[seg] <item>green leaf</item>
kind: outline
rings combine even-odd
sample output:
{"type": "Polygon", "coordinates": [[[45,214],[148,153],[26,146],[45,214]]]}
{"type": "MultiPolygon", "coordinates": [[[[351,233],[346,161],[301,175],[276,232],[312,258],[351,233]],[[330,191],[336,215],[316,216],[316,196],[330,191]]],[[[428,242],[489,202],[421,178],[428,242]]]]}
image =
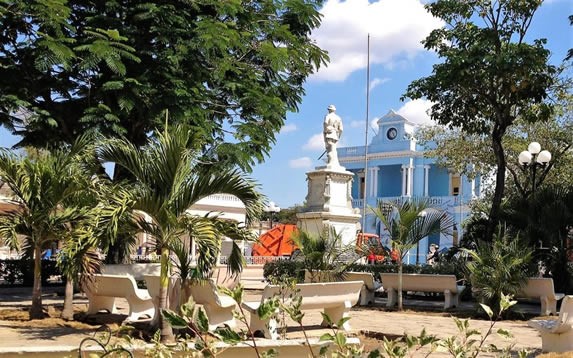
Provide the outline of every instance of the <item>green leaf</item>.
{"type": "Polygon", "coordinates": [[[227,327],[223,328],[218,328],[215,332],[223,341],[224,342],[230,344],[236,344],[242,341],[242,338],[238,333],[227,327]]]}
{"type": "Polygon", "coordinates": [[[328,333],[323,333],[325,334],[322,334],[319,340],[322,341],[334,341],[334,336],[332,334],[328,333]]]}
{"type": "Polygon", "coordinates": [[[200,332],[205,333],[209,331],[209,323],[208,318],[203,308],[201,308],[197,310],[196,323],[198,328],[200,332]]]}
{"type": "Polygon", "coordinates": [[[493,317],[493,313],[492,309],[488,306],[484,304],[480,303],[481,308],[482,308],[491,320],[493,317]]]}
{"type": "Polygon", "coordinates": [[[182,329],[187,328],[188,324],[187,321],[176,313],[167,309],[163,309],[162,308],[161,313],[166,320],[173,328],[178,329],[182,329]]]}

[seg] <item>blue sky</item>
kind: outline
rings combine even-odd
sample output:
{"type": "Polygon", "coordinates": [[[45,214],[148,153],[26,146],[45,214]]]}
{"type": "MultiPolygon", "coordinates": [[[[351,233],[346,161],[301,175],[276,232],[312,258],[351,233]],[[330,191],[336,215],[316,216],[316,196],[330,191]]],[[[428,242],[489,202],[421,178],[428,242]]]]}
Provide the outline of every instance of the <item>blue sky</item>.
{"type": "MultiPolygon", "coordinates": [[[[427,101],[401,102],[400,98],[411,81],[429,75],[437,57],[423,48],[420,42],[433,28],[440,26],[440,22],[430,16],[423,8],[424,1],[412,0],[345,0],[328,0],[321,11],[324,15],[321,27],[313,35],[320,47],[330,52],[331,63],[310,79],[305,86],[306,94],[298,112],[289,114],[284,128],[266,162],[255,167],[253,176],[260,184],[263,193],[278,206],[285,207],[304,203],[307,187],[305,173],[324,162],[317,159],[325,149],[322,139],[322,123],[328,104],[334,104],[343,121],[344,129],[340,146],[364,146],[366,109],[366,76],[367,34],[370,33],[370,122],[393,109],[414,122],[421,123],[429,120],[425,112],[428,106],[427,101]]],[[[530,29],[530,38],[547,38],[547,48],[551,50],[553,64],[560,64],[566,55],[567,49],[573,48],[573,27],[569,26],[568,16],[573,14],[573,0],[546,0],[536,14],[530,29]]],[[[375,134],[373,127],[369,132],[369,139],[375,134]]]]}
{"type": "MultiPolygon", "coordinates": [[[[370,122],[394,109],[412,121],[419,123],[429,121],[425,111],[429,104],[425,101],[403,102],[399,99],[411,81],[430,74],[432,65],[438,59],[432,53],[425,51],[420,43],[432,29],[441,25],[440,21],[433,18],[423,10],[423,0],[328,0],[321,11],[324,15],[321,27],[312,34],[320,47],[328,51],[331,59],[330,64],[311,77],[305,85],[306,93],[298,113],[290,113],[282,131],[277,137],[277,142],[265,163],[255,166],[252,176],[260,185],[261,191],[278,206],[285,207],[304,203],[307,186],[305,173],[324,162],[317,159],[325,149],[322,140],[322,123],[328,104],[334,104],[343,121],[344,131],[340,146],[355,146],[364,144],[366,108],[366,80],[367,34],[371,33],[370,48],[370,122]]],[[[568,16],[573,14],[573,0],[545,0],[535,17],[530,30],[530,38],[547,38],[547,46],[552,52],[552,63],[560,64],[568,49],[573,47],[573,27],[569,26],[568,16]]],[[[0,146],[9,147],[16,143],[16,139],[0,128],[0,146]]],[[[374,135],[376,129],[369,129],[369,139],[374,135]]]]}

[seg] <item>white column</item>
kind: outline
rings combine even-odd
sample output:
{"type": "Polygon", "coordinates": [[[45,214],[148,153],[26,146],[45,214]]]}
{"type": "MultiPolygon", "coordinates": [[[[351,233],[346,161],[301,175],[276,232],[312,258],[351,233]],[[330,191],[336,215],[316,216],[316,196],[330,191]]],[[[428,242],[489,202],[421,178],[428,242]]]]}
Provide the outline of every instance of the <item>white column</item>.
{"type": "Polygon", "coordinates": [[[374,196],[374,175],[374,167],[370,167],[369,170],[369,185],[368,196],[370,197],[374,196]]]}
{"type": "Polygon", "coordinates": [[[372,177],[371,184],[372,182],[371,189],[371,196],[376,198],[378,195],[378,177],[379,167],[375,166],[377,167],[370,168],[372,169],[372,177]]]}
{"type": "Polygon", "coordinates": [[[475,178],[471,180],[471,196],[472,198],[475,197],[476,193],[475,195],[475,178]]]}
{"type": "Polygon", "coordinates": [[[449,187],[448,192],[448,196],[451,196],[453,194],[452,191],[452,175],[451,171],[448,171],[448,177],[449,177],[448,181],[449,181],[448,183],[449,187]]]}
{"type": "Polygon", "coordinates": [[[411,157],[410,162],[408,169],[407,186],[408,196],[412,196],[413,194],[413,177],[414,171],[413,160],[411,157]]]}
{"type": "Polygon", "coordinates": [[[406,182],[407,166],[403,165],[402,168],[402,196],[406,196],[406,182]]]}
{"type": "Polygon", "coordinates": [[[424,195],[426,198],[429,194],[429,185],[428,187],[429,179],[429,172],[430,166],[428,165],[424,165],[424,195]]]}

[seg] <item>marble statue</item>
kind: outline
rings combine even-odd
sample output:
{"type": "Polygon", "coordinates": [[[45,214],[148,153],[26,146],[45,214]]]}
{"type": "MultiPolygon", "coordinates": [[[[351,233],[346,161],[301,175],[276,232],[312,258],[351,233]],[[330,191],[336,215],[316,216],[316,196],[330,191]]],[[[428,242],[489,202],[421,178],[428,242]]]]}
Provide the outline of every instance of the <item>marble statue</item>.
{"type": "Polygon", "coordinates": [[[337,150],[337,144],[342,134],[343,128],[342,121],[340,117],[335,113],[336,109],[335,105],[329,105],[327,109],[328,112],[324,119],[323,127],[323,131],[325,146],[327,157],[327,168],[340,167],[338,159],[337,150]]]}

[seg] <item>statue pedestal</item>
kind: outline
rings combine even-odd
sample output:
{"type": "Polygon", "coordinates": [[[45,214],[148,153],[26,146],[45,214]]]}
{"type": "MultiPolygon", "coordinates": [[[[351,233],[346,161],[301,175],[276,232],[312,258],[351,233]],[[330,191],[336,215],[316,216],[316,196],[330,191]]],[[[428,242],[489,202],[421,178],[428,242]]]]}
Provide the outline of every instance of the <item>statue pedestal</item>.
{"type": "Polygon", "coordinates": [[[351,199],[351,185],[354,174],[345,170],[343,167],[336,167],[329,166],[316,168],[317,170],[307,173],[308,189],[304,211],[297,214],[298,222],[298,227],[314,236],[318,236],[326,230],[334,227],[336,233],[340,235],[344,245],[353,244],[356,238],[356,234],[360,227],[359,223],[361,215],[352,208],[351,199]]]}

